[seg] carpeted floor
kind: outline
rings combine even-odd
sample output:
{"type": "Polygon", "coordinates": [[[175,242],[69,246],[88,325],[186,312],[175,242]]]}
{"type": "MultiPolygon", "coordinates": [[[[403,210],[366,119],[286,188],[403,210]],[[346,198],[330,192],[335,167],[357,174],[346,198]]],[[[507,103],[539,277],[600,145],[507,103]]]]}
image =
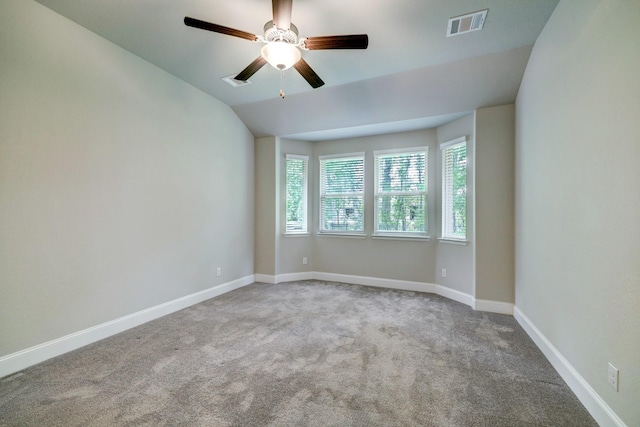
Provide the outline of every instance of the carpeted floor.
{"type": "Polygon", "coordinates": [[[436,295],[315,281],[276,284],[253,284],[51,360],[0,380],[0,426],[113,426],[118,425],[271,426],[596,426],[594,420],[511,316],[480,312],[436,295]]]}

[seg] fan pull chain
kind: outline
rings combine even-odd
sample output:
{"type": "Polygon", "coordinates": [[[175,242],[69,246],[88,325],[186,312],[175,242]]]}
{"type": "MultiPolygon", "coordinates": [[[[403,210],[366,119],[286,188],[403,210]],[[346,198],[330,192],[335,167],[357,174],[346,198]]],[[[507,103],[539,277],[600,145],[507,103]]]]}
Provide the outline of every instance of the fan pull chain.
{"type": "Polygon", "coordinates": [[[285,94],[283,89],[284,87],[284,70],[281,70],[281,88],[279,94],[282,99],[285,99],[285,94]]]}

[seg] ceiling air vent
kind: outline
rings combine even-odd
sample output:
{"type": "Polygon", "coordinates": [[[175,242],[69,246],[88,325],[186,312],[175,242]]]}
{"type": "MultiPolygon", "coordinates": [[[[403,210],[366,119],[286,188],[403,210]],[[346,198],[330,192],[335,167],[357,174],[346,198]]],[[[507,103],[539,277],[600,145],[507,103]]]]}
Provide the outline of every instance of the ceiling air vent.
{"type": "Polygon", "coordinates": [[[474,31],[481,30],[484,24],[488,9],[483,10],[456,17],[450,18],[448,22],[447,37],[453,36],[474,31]]]}
{"type": "Polygon", "coordinates": [[[250,84],[252,83],[249,80],[245,81],[234,79],[235,75],[230,75],[232,76],[227,76],[222,78],[223,81],[231,86],[235,88],[250,84]]]}

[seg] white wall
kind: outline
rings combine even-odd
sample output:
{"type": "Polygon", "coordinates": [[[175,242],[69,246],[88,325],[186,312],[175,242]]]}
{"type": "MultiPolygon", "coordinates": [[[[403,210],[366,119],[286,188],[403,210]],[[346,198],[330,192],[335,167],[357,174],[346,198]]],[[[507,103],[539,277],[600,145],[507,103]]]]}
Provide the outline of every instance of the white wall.
{"type": "MultiPolygon", "coordinates": [[[[516,302],[519,309],[597,395],[629,426],[640,425],[640,228],[638,221],[640,217],[640,54],[638,43],[640,39],[640,2],[605,0],[562,0],[535,45],[517,98],[516,193],[516,302]],[[620,369],[620,390],[616,393],[607,383],[607,361],[620,369]]],[[[612,422],[599,419],[603,426],[612,422]]]]}
{"type": "Polygon", "coordinates": [[[223,283],[253,274],[253,136],[227,106],[36,3],[28,0],[3,0],[0,9],[0,357],[223,283]],[[223,268],[222,277],[216,277],[215,267],[223,268]]]}

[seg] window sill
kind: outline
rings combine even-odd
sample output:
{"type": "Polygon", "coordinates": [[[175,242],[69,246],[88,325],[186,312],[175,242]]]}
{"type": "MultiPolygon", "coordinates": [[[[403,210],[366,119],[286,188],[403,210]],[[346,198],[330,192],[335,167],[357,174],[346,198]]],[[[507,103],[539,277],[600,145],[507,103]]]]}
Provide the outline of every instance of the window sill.
{"type": "Polygon", "coordinates": [[[288,238],[289,237],[309,237],[310,235],[310,233],[306,232],[302,232],[298,233],[286,233],[285,232],[284,237],[288,238]]]}
{"type": "Polygon", "coordinates": [[[372,237],[373,239],[388,240],[416,241],[430,241],[431,237],[427,235],[412,235],[390,234],[374,234],[372,237]]]}
{"type": "Polygon", "coordinates": [[[363,239],[366,238],[366,234],[362,233],[345,233],[319,232],[317,235],[321,237],[338,237],[355,238],[359,238],[363,239]]]}
{"type": "Polygon", "coordinates": [[[469,241],[464,239],[441,238],[440,238],[437,239],[441,243],[456,245],[460,245],[464,246],[468,245],[469,241]]]}

